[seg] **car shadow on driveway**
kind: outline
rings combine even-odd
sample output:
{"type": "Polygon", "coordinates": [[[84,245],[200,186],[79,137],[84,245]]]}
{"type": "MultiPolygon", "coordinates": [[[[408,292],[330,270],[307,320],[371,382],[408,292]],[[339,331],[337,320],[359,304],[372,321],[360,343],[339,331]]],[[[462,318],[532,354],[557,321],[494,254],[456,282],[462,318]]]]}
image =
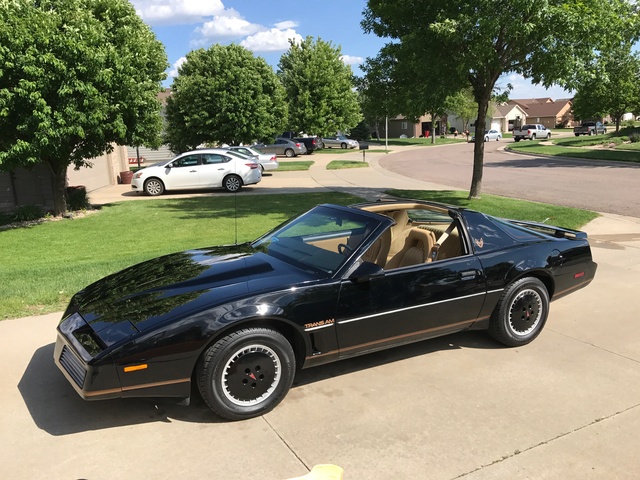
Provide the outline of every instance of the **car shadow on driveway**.
{"type": "Polygon", "coordinates": [[[89,401],[85,401],[78,395],[53,362],[54,343],[36,349],[18,385],[18,389],[36,426],[53,436],[59,436],[88,431],[155,422],[170,422],[174,420],[201,423],[220,423],[224,421],[211,412],[199,395],[193,395],[190,407],[179,406],[174,399],[143,399],[139,398],[89,401]]]}
{"type": "MultiPolygon", "coordinates": [[[[179,421],[206,424],[225,423],[209,409],[199,394],[195,385],[192,389],[191,404],[187,407],[178,405],[174,399],[142,399],[138,398],[89,401],[81,399],[53,362],[54,343],[36,349],[18,385],[18,389],[36,426],[53,436],[62,436],[83,432],[149,423],[179,421]]],[[[465,348],[484,349],[502,348],[500,344],[490,339],[484,331],[454,334],[374,353],[298,372],[295,378],[293,388],[319,381],[439,351],[465,348]]]]}

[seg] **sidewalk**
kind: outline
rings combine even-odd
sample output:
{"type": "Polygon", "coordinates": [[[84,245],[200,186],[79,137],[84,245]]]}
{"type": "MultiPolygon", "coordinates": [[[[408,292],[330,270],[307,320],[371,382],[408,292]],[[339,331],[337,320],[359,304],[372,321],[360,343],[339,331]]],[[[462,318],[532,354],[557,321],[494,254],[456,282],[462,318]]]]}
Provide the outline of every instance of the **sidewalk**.
{"type": "MultiPolygon", "coordinates": [[[[421,146],[392,146],[388,153],[376,151],[365,151],[365,161],[370,167],[334,170],[327,170],[326,167],[332,160],[363,161],[362,151],[354,150],[345,153],[340,152],[333,155],[328,153],[305,155],[294,160],[310,160],[314,162],[308,171],[279,172],[267,173],[259,184],[243,188],[238,195],[301,193],[312,191],[336,191],[350,193],[372,201],[385,197],[385,191],[391,189],[444,190],[456,190],[456,187],[422,181],[387,170],[380,166],[379,160],[389,155],[396,155],[406,151],[421,148],[421,146]]],[[[611,235],[631,235],[628,240],[633,244],[640,243],[640,219],[611,214],[601,213],[601,217],[589,223],[583,229],[591,236],[598,236],[598,241],[609,241],[616,239],[611,235]]],[[[130,185],[113,185],[89,193],[91,202],[98,205],[127,200],[146,200],[158,198],[131,191],[130,185]]],[[[183,198],[193,196],[223,196],[229,194],[220,190],[214,190],[203,192],[171,193],[160,198],[183,198]]],[[[441,145],[430,148],[446,148],[446,145],[441,145]]],[[[280,159],[281,164],[290,160],[280,159]]],[[[380,150],[377,146],[372,150],[380,150]]]]}

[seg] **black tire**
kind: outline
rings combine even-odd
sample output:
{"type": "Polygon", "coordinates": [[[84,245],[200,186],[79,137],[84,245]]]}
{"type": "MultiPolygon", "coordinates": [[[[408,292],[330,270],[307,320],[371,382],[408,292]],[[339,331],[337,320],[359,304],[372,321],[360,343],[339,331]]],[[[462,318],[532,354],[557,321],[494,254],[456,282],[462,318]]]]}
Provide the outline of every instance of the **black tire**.
{"type": "Polygon", "coordinates": [[[164,184],[160,179],[156,178],[150,178],[145,181],[144,186],[144,190],[147,195],[154,196],[158,196],[163,194],[165,190],[164,184]]]}
{"type": "Polygon", "coordinates": [[[594,135],[594,131],[592,130],[590,130],[588,134],[590,136],[594,135]]]}
{"type": "Polygon", "coordinates": [[[346,149],[347,148],[347,144],[343,142],[342,144],[341,142],[341,147],[342,149],[346,149]]]}
{"type": "Polygon", "coordinates": [[[488,136],[485,136],[484,140],[485,142],[489,142],[489,140],[490,140],[488,136]]]}
{"type": "Polygon", "coordinates": [[[532,134],[531,138],[531,142],[532,141],[536,140],[536,134],[532,134]]]}
{"type": "Polygon", "coordinates": [[[243,184],[242,180],[239,176],[232,174],[225,177],[223,181],[223,185],[224,189],[228,192],[234,193],[240,190],[243,184]]]}
{"type": "Polygon", "coordinates": [[[260,169],[262,174],[264,174],[265,171],[263,165],[261,164],[259,164],[260,169]]]}
{"type": "Polygon", "coordinates": [[[519,346],[528,344],[540,334],[546,322],[549,310],[549,296],[545,286],[538,278],[526,277],[514,282],[507,287],[490,318],[489,334],[496,340],[508,346],[519,346]]]}
{"type": "Polygon", "coordinates": [[[581,134],[578,133],[573,134],[577,137],[581,134]]]}
{"type": "Polygon", "coordinates": [[[514,140],[515,142],[519,142],[520,141],[520,137],[515,137],[514,140]]]}
{"type": "Polygon", "coordinates": [[[277,406],[287,394],[293,381],[296,365],[293,349],[284,336],[277,331],[265,328],[247,328],[232,333],[220,339],[206,350],[198,363],[197,372],[198,387],[203,398],[212,411],[225,419],[234,420],[247,419],[265,414],[277,406]]]}
{"type": "Polygon", "coordinates": [[[292,158],[296,156],[295,151],[294,153],[293,149],[286,149],[284,152],[285,156],[289,158],[292,158]]]}

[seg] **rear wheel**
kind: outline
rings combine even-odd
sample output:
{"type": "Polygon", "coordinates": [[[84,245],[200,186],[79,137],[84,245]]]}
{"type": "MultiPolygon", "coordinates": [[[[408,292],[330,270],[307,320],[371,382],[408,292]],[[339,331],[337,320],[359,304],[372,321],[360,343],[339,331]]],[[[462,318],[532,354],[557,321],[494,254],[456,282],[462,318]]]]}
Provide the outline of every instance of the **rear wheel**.
{"type": "Polygon", "coordinates": [[[532,142],[533,141],[536,140],[536,134],[533,134],[531,137],[532,142]]]}
{"type": "Polygon", "coordinates": [[[284,336],[277,331],[265,328],[247,328],[229,334],[219,340],[206,350],[198,364],[197,373],[199,389],[204,400],[215,413],[224,418],[231,420],[239,420],[263,415],[273,409],[286,395],[293,381],[295,369],[295,356],[291,346],[284,336]]]}
{"type": "Polygon", "coordinates": [[[286,149],[284,153],[286,157],[290,158],[295,157],[295,152],[291,149],[286,149]]]}
{"type": "Polygon", "coordinates": [[[148,195],[152,196],[156,196],[160,195],[164,192],[165,188],[163,182],[156,178],[151,178],[146,180],[144,184],[144,190],[148,195]]]}
{"type": "Polygon", "coordinates": [[[520,137],[515,137],[514,140],[515,142],[519,142],[520,141],[520,137]]]}
{"type": "Polygon", "coordinates": [[[229,192],[235,192],[239,191],[242,186],[242,180],[239,176],[235,175],[230,175],[224,178],[223,185],[224,189],[229,192]]]}
{"type": "Polygon", "coordinates": [[[549,308],[549,296],[545,285],[537,278],[525,277],[509,285],[496,306],[490,320],[489,333],[496,340],[508,346],[519,346],[527,344],[537,337],[542,330],[547,319],[549,308]]]}

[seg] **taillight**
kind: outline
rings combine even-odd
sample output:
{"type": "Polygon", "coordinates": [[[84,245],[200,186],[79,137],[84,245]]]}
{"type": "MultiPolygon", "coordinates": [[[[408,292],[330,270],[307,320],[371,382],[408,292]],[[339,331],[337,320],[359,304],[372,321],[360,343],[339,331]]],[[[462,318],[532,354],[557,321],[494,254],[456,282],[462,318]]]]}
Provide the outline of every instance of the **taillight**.
{"type": "Polygon", "coordinates": [[[259,165],[256,163],[248,163],[244,165],[248,166],[251,169],[255,169],[259,168],[259,165]]]}
{"type": "Polygon", "coordinates": [[[301,147],[301,144],[300,143],[296,143],[297,148],[298,147],[301,147]]]}
{"type": "Polygon", "coordinates": [[[277,160],[277,156],[275,155],[274,154],[271,158],[272,161],[276,161],[277,160]]]}

